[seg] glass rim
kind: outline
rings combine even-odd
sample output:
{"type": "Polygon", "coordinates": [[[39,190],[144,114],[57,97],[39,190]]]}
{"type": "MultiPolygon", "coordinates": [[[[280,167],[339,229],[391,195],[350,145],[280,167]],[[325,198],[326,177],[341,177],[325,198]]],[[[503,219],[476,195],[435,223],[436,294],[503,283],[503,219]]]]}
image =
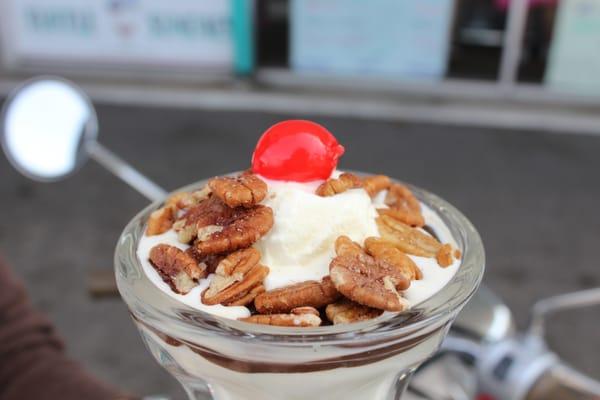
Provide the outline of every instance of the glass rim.
{"type": "MultiPolygon", "coordinates": [[[[291,345],[324,344],[351,345],[357,341],[384,341],[389,338],[398,338],[448,319],[455,315],[473,295],[481,282],[485,266],[485,255],[481,238],[472,223],[452,205],[436,195],[413,185],[407,184],[418,199],[438,214],[447,226],[462,253],[461,265],[448,283],[432,296],[401,313],[384,312],[379,318],[355,323],[305,328],[280,327],[255,324],[218,316],[192,307],[163,292],[147,277],[137,256],[138,240],[144,233],[149,214],[161,206],[165,200],[156,201],[144,208],[127,224],[118,241],[115,252],[115,271],[118,288],[131,313],[145,323],[151,325],[158,324],[162,327],[177,327],[193,334],[193,330],[209,331],[216,335],[222,335],[236,341],[255,341],[291,345]]],[[[202,187],[208,180],[201,180],[171,192],[190,191],[202,187]]]]}

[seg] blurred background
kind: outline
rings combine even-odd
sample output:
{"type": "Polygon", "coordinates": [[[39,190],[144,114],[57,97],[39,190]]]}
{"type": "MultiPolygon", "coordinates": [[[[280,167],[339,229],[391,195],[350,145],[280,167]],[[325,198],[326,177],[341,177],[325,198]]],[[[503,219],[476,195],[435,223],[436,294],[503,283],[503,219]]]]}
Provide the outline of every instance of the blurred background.
{"type": "MultiPolygon", "coordinates": [[[[600,230],[600,0],[370,0],[169,0],[3,0],[0,4],[0,103],[21,81],[39,74],[59,75],[77,82],[91,97],[98,111],[102,143],[169,190],[202,178],[246,168],[258,136],[273,123],[287,118],[308,118],[327,126],[347,148],[340,167],[388,174],[430,190],[452,202],[471,219],[483,237],[488,259],[485,281],[512,309],[521,327],[525,325],[531,304],[542,297],[600,285],[598,250],[600,230]]],[[[78,174],[55,184],[35,183],[18,174],[4,157],[0,160],[0,251],[26,283],[35,304],[51,317],[68,343],[70,354],[104,379],[138,394],[163,393],[183,397],[177,383],[158,367],[145,350],[121,300],[111,293],[112,282],[101,282],[112,269],[112,255],[118,235],[129,219],[148,202],[96,164],[88,163],[78,174]]],[[[550,343],[559,354],[588,374],[600,378],[599,325],[598,308],[557,315],[549,327],[550,343]]]]}

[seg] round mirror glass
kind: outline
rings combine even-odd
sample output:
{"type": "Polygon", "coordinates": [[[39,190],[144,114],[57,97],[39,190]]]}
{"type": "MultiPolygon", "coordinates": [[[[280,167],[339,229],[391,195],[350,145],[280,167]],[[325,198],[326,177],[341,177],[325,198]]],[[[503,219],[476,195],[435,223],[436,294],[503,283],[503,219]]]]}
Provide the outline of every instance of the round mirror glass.
{"type": "Polygon", "coordinates": [[[53,181],[64,177],[72,173],[81,166],[87,157],[86,144],[90,141],[96,140],[98,130],[96,114],[88,97],[72,83],[57,79],[36,79],[26,83],[11,94],[4,105],[0,122],[0,141],[8,159],[21,173],[33,179],[44,181],[53,181]]]}

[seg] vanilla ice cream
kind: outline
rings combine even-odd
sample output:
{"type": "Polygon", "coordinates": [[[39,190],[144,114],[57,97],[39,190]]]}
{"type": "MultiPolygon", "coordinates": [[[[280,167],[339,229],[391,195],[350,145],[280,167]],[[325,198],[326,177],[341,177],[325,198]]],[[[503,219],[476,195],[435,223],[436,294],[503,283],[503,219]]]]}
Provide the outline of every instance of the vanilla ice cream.
{"type": "Polygon", "coordinates": [[[269,188],[269,194],[263,202],[274,210],[274,224],[270,232],[255,244],[262,254],[261,262],[270,268],[270,272],[264,282],[265,288],[270,290],[284,286],[309,280],[318,280],[329,274],[329,263],[335,257],[334,244],[338,237],[344,235],[361,244],[369,236],[379,236],[375,220],[377,213],[369,195],[362,189],[349,190],[336,196],[322,197],[314,194],[313,185],[305,185],[267,181],[269,188]]]}

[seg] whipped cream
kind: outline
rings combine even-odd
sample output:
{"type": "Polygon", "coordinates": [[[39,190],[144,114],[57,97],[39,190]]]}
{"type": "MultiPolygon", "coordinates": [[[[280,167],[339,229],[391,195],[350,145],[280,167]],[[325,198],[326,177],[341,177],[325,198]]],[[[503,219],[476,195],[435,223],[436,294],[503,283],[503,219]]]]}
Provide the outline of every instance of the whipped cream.
{"type": "MultiPolygon", "coordinates": [[[[273,209],[274,224],[271,230],[254,245],[261,253],[261,263],[269,267],[270,271],[264,282],[265,288],[269,290],[308,280],[319,280],[329,274],[329,263],[335,256],[334,244],[337,237],[344,235],[361,244],[369,236],[379,236],[375,219],[377,215],[376,208],[384,207],[385,193],[381,193],[372,200],[363,189],[355,189],[330,197],[322,197],[315,194],[316,189],[323,181],[305,183],[274,181],[262,178],[268,184],[269,192],[263,203],[273,209]]],[[[198,286],[185,295],[174,293],[148,261],[151,248],[161,242],[185,250],[190,246],[178,242],[176,233],[171,230],[161,235],[151,236],[144,235],[140,240],[137,253],[144,271],[151,281],[162,291],[193,308],[223,317],[235,319],[251,315],[248,308],[240,306],[204,305],[201,301],[201,294],[209,285],[213,275],[201,280],[198,286]]],[[[423,279],[413,281],[403,295],[412,306],[426,300],[446,285],[455,274],[460,265],[459,259],[447,268],[441,268],[435,259],[409,255],[423,272],[423,279]]],[[[437,213],[421,203],[423,217],[428,225],[432,228],[442,243],[449,243],[454,247],[458,247],[448,228],[437,213]]],[[[340,171],[335,171],[333,177],[339,176],[340,171]]]]}

